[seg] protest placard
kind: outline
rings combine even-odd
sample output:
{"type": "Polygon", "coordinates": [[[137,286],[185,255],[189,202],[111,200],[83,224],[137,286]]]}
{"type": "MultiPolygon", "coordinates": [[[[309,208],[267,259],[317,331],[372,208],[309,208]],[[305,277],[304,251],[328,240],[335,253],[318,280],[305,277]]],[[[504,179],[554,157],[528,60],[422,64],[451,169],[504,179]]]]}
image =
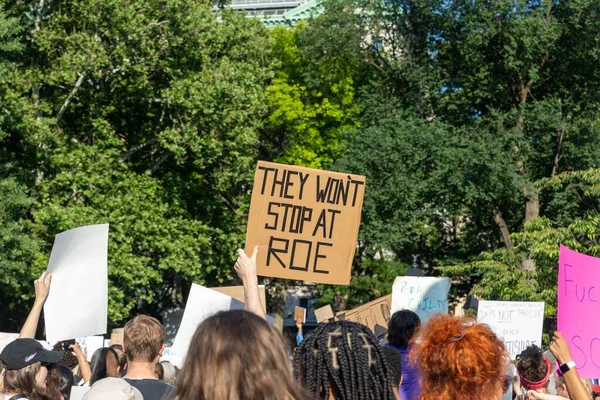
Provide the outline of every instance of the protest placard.
{"type": "Polygon", "coordinates": [[[560,249],[558,285],[558,331],[560,331],[570,347],[572,357],[582,378],[595,378],[600,376],[600,332],[594,318],[600,314],[600,259],[573,251],[561,245],[560,249]]]}
{"type": "Polygon", "coordinates": [[[3,350],[6,345],[15,340],[19,337],[19,333],[4,333],[0,332],[0,352],[3,350]]]}
{"type": "Polygon", "coordinates": [[[306,323],[306,310],[305,308],[296,306],[295,308],[294,319],[295,321],[299,321],[303,323],[306,323]]]}
{"type": "MultiPolygon", "coordinates": [[[[244,286],[229,286],[227,287],[215,287],[211,288],[211,289],[227,295],[241,302],[244,302],[244,296],[245,294],[244,290],[244,286]]],[[[264,310],[266,314],[266,291],[264,285],[259,285],[259,293],[261,301],[263,308],[263,312],[264,310]]]]}
{"type": "Polygon", "coordinates": [[[327,322],[334,317],[333,311],[330,305],[326,305],[328,306],[325,306],[315,310],[315,315],[317,322],[321,323],[322,322],[327,322]]]}
{"type": "Polygon", "coordinates": [[[108,286],[107,267],[108,239],[109,224],[102,224],[76,228],[56,235],[47,271],[53,274],[52,283],[49,295],[44,307],[47,340],[53,342],[107,333],[108,286]]]}
{"type": "Polygon", "coordinates": [[[541,347],[542,332],[545,302],[522,302],[500,301],[480,301],[478,308],[477,321],[488,325],[505,344],[507,350],[513,360],[526,348],[533,344],[541,347]]]}
{"type": "Polygon", "coordinates": [[[82,400],[85,395],[91,388],[90,386],[73,386],[71,389],[69,400],[82,400]]]}
{"type": "MultiPolygon", "coordinates": [[[[186,355],[192,338],[197,328],[204,320],[220,311],[237,310],[243,310],[245,307],[244,303],[229,296],[211,289],[193,283],[189,295],[186,305],[181,323],[171,350],[176,356],[172,362],[180,368],[186,355]]],[[[267,316],[267,321],[272,325],[274,320],[271,316],[267,316]]]]}
{"type": "Polygon", "coordinates": [[[336,319],[357,322],[369,327],[380,340],[384,338],[387,333],[388,322],[389,322],[391,315],[390,311],[392,296],[388,294],[387,296],[380,298],[348,311],[341,312],[336,315],[336,319]]]}
{"type": "Polygon", "coordinates": [[[86,356],[88,362],[91,362],[92,357],[96,350],[100,349],[100,348],[104,347],[104,336],[89,336],[84,338],[79,338],[76,340],[79,345],[86,356]]]}
{"type": "Polygon", "coordinates": [[[260,161],[255,176],[246,236],[246,253],[251,254],[255,245],[259,245],[263,250],[259,252],[257,262],[258,275],[330,284],[349,285],[351,268],[355,251],[365,187],[365,178],[360,176],[271,163],[260,161]]]}
{"type": "Polygon", "coordinates": [[[418,314],[422,322],[426,322],[434,313],[448,313],[448,294],[451,284],[450,278],[426,277],[405,276],[403,277],[397,277],[394,282],[392,292],[392,314],[397,311],[404,309],[408,309],[413,311],[418,314]]]}

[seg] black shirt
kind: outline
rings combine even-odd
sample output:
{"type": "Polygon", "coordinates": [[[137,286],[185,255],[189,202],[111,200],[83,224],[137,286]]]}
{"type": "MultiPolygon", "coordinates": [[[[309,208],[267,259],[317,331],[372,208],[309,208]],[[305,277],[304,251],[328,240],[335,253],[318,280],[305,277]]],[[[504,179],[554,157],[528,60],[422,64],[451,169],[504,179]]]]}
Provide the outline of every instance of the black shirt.
{"type": "Polygon", "coordinates": [[[124,379],[131,385],[136,388],[142,393],[144,400],[170,400],[174,399],[175,395],[175,388],[157,379],[124,379]]]}

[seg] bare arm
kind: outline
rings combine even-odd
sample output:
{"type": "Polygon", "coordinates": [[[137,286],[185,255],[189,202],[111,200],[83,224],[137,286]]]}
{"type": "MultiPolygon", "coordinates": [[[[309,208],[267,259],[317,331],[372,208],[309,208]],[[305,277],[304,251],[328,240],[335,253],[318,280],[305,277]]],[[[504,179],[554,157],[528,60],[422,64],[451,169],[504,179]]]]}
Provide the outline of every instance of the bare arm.
{"type": "MultiPolygon", "coordinates": [[[[576,368],[572,368],[563,375],[567,388],[570,400],[590,400],[591,398],[588,390],[580,378],[576,368]]],[[[560,332],[555,332],[553,338],[550,349],[560,364],[563,364],[573,360],[567,343],[560,332]]]]}
{"type": "Polygon", "coordinates": [[[235,269],[242,281],[243,282],[244,290],[245,309],[266,320],[266,317],[260,298],[256,268],[256,258],[258,253],[259,247],[255,246],[254,250],[251,256],[249,258],[242,249],[238,249],[238,258],[235,264],[235,269]]]}
{"type": "Polygon", "coordinates": [[[35,295],[35,300],[27,319],[20,332],[19,338],[35,338],[35,334],[39,323],[39,318],[45,302],[48,296],[50,288],[52,276],[50,273],[44,272],[40,277],[40,278],[34,281],[35,295]]]}
{"type": "Polygon", "coordinates": [[[561,396],[543,393],[539,393],[535,391],[531,390],[527,392],[527,394],[530,399],[549,400],[570,400],[566,398],[561,396]]]}
{"type": "Polygon", "coordinates": [[[90,382],[92,375],[91,367],[88,362],[79,345],[79,344],[70,345],[70,349],[77,358],[80,369],[81,377],[85,383],[90,382]]]}

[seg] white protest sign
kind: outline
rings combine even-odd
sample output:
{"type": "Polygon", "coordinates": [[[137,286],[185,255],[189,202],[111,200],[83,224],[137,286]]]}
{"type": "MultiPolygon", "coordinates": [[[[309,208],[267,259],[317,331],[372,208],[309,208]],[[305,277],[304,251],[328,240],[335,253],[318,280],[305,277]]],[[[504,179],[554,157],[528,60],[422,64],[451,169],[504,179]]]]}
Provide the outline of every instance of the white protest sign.
{"type": "Polygon", "coordinates": [[[56,235],[47,271],[53,274],[50,293],[44,307],[46,330],[46,339],[51,342],[71,339],[106,333],[107,329],[108,288],[107,265],[108,241],[109,224],[101,224],[76,228],[56,235]]]}
{"type": "Polygon", "coordinates": [[[448,313],[448,294],[451,284],[450,278],[426,277],[405,276],[403,277],[397,277],[394,282],[392,292],[392,314],[397,311],[405,309],[411,310],[418,314],[422,322],[426,322],[434,313],[448,313]]]}
{"type": "Polygon", "coordinates": [[[15,340],[19,337],[19,333],[4,333],[0,332],[0,352],[10,343],[15,340]]]}
{"type": "MultiPolygon", "coordinates": [[[[204,320],[221,311],[236,310],[243,310],[245,307],[244,303],[222,293],[216,291],[193,283],[189,295],[181,324],[170,352],[176,356],[171,356],[172,362],[179,367],[181,367],[185,358],[190,343],[197,328],[204,320]]],[[[273,317],[267,316],[268,321],[271,325],[274,321],[273,317]]]]}
{"type": "Polygon", "coordinates": [[[498,337],[504,342],[512,360],[530,345],[535,344],[541,348],[541,342],[545,302],[523,302],[501,301],[479,301],[477,322],[487,324],[498,337]]]}
{"type": "Polygon", "coordinates": [[[91,362],[92,357],[95,352],[99,349],[104,347],[104,336],[89,336],[84,338],[78,338],[77,341],[82,349],[86,355],[88,362],[91,362]]]}
{"type": "Polygon", "coordinates": [[[86,386],[73,386],[71,389],[71,393],[69,399],[70,400],[82,400],[85,395],[91,388],[92,387],[86,386]]]}

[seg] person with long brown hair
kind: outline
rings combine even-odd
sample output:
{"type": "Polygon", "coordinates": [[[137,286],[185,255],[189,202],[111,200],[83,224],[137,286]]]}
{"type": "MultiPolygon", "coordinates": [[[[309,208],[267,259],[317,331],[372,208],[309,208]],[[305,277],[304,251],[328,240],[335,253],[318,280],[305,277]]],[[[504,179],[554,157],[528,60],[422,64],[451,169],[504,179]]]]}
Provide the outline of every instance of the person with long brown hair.
{"type": "Polygon", "coordinates": [[[62,357],[62,353],[46,350],[36,341],[32,339],[26,338],[24,339],[18,339],[8,344],[0,354],[0,363],[2,364],[3,374],[2,388],[1,392],[3,399],[54,400],[60,400],[62,397],[60,392],[52,390],[46,387],[49,366],[58,363],[62,357]]]}
{"type": "Polygon", "coordinates": [[[267,323],[259,295],[256,271],[256,258],[258,251],[257,246],[250,257],[242,250],[238,250],[239,257],[234,267],[244,285],[246,311],[240,310],[221,312],[207,319],[200,324],[191,341],[185,361],[176,381],[176,399],[181,400],[233,400],[246,399],[269,400],[300,400],[305,398],[299,385],[294,381],[288,359],[288,355],[282,336],[267,323]]]}
{"type": "Polygon", "coordinates": [[[411,358],[420,368],[423,375],[421,400],[461,400],[465,399],[480,400],[497,400],[501,398],[510,381],[505,377],[505,370],[510,360],[503,343],[486,325],[477,323],[469,318],[462,318],[439,314],[431,318],[417,333],[411,353],[411,358]]]}

